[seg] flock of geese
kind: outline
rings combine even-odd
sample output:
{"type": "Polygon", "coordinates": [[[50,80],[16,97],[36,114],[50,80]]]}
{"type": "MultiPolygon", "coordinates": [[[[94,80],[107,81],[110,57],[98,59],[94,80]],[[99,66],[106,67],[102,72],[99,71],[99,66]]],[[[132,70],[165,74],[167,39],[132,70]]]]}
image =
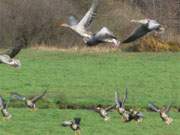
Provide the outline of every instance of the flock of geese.
{"type": "Polygon", "coordinates": [[[98,3],[98,0],[93,0],[93,2],[90,8],[83,18],[78,22],[78,21],[74,16],[70,16],[68,22],[68,24],[66,23],[61,24],[60,26],[68,28],[72,30],[82,37],[84,42],[87,46],[92,46],[96,45],[100,43],[113,43],[114,46],[117,47],[122,43],[129,43],[134,41],[142,37],[148,33],[154,31],[158,33],[160,33],[164,32],[165,29],[155,20],[149,19],[135,20],[131,20],[132,23],[137,23],[141,25],[133,31],[126,39],[121,42],[117,39],[117,38],[107,27],[103,27],[98,31],[96,33],[92,33],[90,30],[90,26],[96,15],[98,3]]]}
{"type": "MultiPolygon", "coordinates": [[[[113,105],[106,108],[107,107],[103,107],[103,105],[97,105],[97,106],[94,111],[98,113],[100,117],[101,117],[106,121],[110,120],[110,118],[109,114],[112,110],[116,110],[122,118],[123,122],[129,122],[133,120],[138,122],[138,123],[143,121],[144,116],[142,112],[137,111],[134,109],[133,108],[129,109],[125,106],[125,102],[127,101],[128,97],[128,91],[126,87],[124,98],[120,98],[119,93],[120,92],[116,91],[115,92],[114,104],[113,105]]],[[[41,94],[33,97],[28,97],[21,95],[20,94],[16,92],[12,92],[8,101],[5,101],[3,97],[1,95],[0,98],[0,110],[2,114],[3,117],[8,120],[9,118],[10,120],[12,116],[10,112],[9,114],[8,107],[9,103],[14,100],[18,100],[24,102],[27,108],[32,109],[30,110],[35,111],[37,110],[36,103],[40,100],[46,95],[47,91],[45,91],[41,94]]],[[[170,112],[171,106],[173,104],[170,104],[166,107],[160,108],[158,107],[153,103],[152,102],[148,104],[148,107],[151,111],[158,112],[161,119],[168,125],[172,123],[174,121],[173,120],[168,114],[169,110],[170,112]]],[[[70,127],[75,133],[75,135],[80,135],[80,126],[81,118],[79,117],[77,117],[72,120],[63,121],[62,126],[66,127],[70,127]]]]}
{"type": "MultiPolygon", "coordinates": [[[[72,30],[82,37],[84,42],[87,46],[94,46],[99,44],[100,43],[113,43],[113,46],[118,47],[120,44],[125,43],[129,43],[134,41],[144,36],[148,33],[154,31],[158,33],[163,33],[165,29],[162,26],[162,25],[155,20],[151,19],[133,20],[131,20],[131,22],[140,24],[126,39],[121,42],[120,42],[114,34],[106,27],[102,27],[98,32],[94,33],[91,32],[89,27],[90,27],[91,24],[96,15],[98,3],[98,0],[93,0],[93,2],[90,8],[83,18],[78,22],[78,21],[74,16],[70,16],[69,19],[68,24],[64,23],[59,26],[64,27],[71,29],[72,30]]],[[[15,48],[11,49],[7,50],[9,51],[1,52],[0,55],[0,63],[2,63],[10,65],[14,67],[19,67],[22,65],[21,64],[20,60],[16,59],[13,58],[19,53],[23,46],[23,39],[22,39],[18,37],[15,42],[15,48]]]]}
{"type": "MultiPolygon", "coordinates": [[[[125,107],[125,103],[128,97],[128,92],[126,87],[126,89],[125,94],[123,99],[120,98],[118,91],[115,91],[115,102],[113,105],[106,108],[101,105],[101,104],[96,107],[95,110],[99,115],[100,116],[106,121],[110,120],[109,113],[112,110],[116,110],[122,118],[123,121],[125,122],[129,122],[133,120],[138,122],[138,123],[143,121],[144,116],[142,112],[136,111],[135,109],[131,108],[132,109],[127,109],[127,107],[125,107]]],[[[151,103],[148,104],[148,108],[152,111],[160,113],[159,114],[161,119],[168,125],[172,123],[173,121],[173,120],[168,114],[169,110],[170,112],[171,106],[173,104],[170,104],[166,107],[160,108],[155,105],[155,104],[151,102],[151,103]]],[[[75,135],[80,135],[80,124],[81,118],[77,117],[77,118],[72,119],[74,120],[64,121],[62,124],[62,126],[66,127],[70,127],[74,132],[75,130],[75,135]]]]}
{"type": "MultiPolygon", "coordinates": [[[[90,8],[83,18],[78,22],[77,20],[74,16],[70,16],[69,19],[69,23],[67,24],[61,24],[62,27],[66,27],[69,28],[74,31],[82,37],[84,42],[89,46],[93,46],[98,44],[101,43],[113,43],[113,45],[117,47],[118,46],[122,43],[127,43],[132,42],[140,38],[150,32],[154,31],[159,32],[163,32],[164,28],[156,21],[151,19],[135,20],[131,20],[131,22],[138,23],[140,23],[140,26],[133,31],[126,39],[121,42],[117,39],[115,35],[106,27],[101,28],[98,32],[94,33],[92,33],[89,29],[89,27],[95,17],[97,9],[98,1],[99,0],[93,0],[92,6],[90,8]]],[[[133,120],[137,121],[138,122],[142,122],[144,116],[142,112],[135,111],[134,109],[126,109],[125,104],[128,95],[127,88],[123,99],[120,98],[118,91],[115,92],[115,101],[114,105],[111,106],[106,108],[101,105],[98,105],[95,109],[104,120],[107,121],[110,119],[109,114],[109,112],[113,109],[117,110],[124,122],[129,122],[133,120]]],[[[8,101],[5,101],[1,95],[0,98],[0,108],[3,118],[9,119],[13,116],[9,113],[8,109],[8,106],[11,100],[19,100],[25,103],[25,105],[29,108],[33,110],[36,110],[36,102],[43,98],[46,95],[47,91],[44,91],[42,94],[29,98],[21,95],[15,92],[11,93],[10,97],[8,101]]],[[[21,64],[20,60],[14,58],[21,50],[23,47],[24,43],[23,39],[19,38],[15,39],[15,44],[13,48],[9,49],[6,51],[0,53],[0,63],[8,64],[9,65],[16,68],[21,66],[21,64]]],[[[159,113],[162,120],[167,124],[171,124],[173,120],[168,114],[169,110],[170,112],[171,105],[168,106],[161,109],[152,103],[149,103],[148,107],[152,110],[159,113]]],[[[61,125],[66,127],[66,126],[70,127],[74,132],[75,130],[75,134],[80,134],[80,124],[81,118],[74,118],[73,120],[65,121],[61,125]]]]}

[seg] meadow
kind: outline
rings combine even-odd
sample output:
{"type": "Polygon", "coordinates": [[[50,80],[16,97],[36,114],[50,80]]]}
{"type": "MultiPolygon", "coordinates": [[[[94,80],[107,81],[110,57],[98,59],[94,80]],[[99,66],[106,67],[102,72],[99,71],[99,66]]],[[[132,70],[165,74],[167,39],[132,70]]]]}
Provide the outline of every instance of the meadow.
{"type": "Polygon", "coordinates": [[[180,106],[180,53],[124,53],[119,51],[111,52],[90,52],[82,51],[66,52],[55,50],[24,49],[17,58],[21,59],[22,65],[21,69],[15,69],[2,64],[0,67],[0,94],[8,99],[10,93],[15,91],[27,96],[30,96],[38,94],[47,89],[48,93],[43,100],[39,102],[38,106],[40,109],[36,112],[31,112],[27,109],[24,109],[24,105],[18,102],[14,102],[10,104],[10,111],[13,115],[12,119],[8,121],[4,121],[0,116],[0,135],[56,135],[62,134],[66,135],[73,134],[71,130],[61,127],[60,125],[63,120],[70,119],[76,116],[82,116],[82,134],[91,135],[112,135],[116,134],[127,135],[179,135],[180,114],[176,111],[180,106]],[[80,109],[76,110],[58,109],[59,107],[62,108],[67,105],[72,106],[76,106],[80,108],[101,104],[106,105],[112,105],[114,102],[114,91],[118,89],[120,93],[123,96],[126,86],[128,89],[128,96],[127,107],[133,107],[144,112],[145,114],[145,119],[143,123],[138,124],[134,122],[127,124],[123,124],[118,114],[113,112],[111,115],[111,120],[108,122],[104,122],[96,113],[91,110],[86,110],[80,109]],[[173,108],[171,114],[174,119],[174,123],[169,127],[162,122],[157,113],[147,112],[146,108],[149,101],[153,101],[161,106],[173,102],[173,108]]]}
{"type": "Polygon", "coordinates": [[[118,113],[110,113],[111,119],[112,120],[105,122],[99,115],[92,111],[82,110],[70,110],[48,109],[41,109],[36,112],[31,112],[26,109],[10,109],[14,116],[11,120],[7,121],[1,120],[0,127],[1,135],[58,135],[74,135],[73,131],[68,128],[61,127],[61,122],[70,118],[81,116],[82,120],[81,125],[81,135],[113,135],[117,134],[122,135],[179,135],[180,131],[179,127],[180,121],[178,113],[171,113],[174,119],[173,125],[168,126],[163,123],[159,117],[157,113],[145,113],[145,120],[141,123],[137,123],[133,121],[129,123],[123,123],[118,113]]]}

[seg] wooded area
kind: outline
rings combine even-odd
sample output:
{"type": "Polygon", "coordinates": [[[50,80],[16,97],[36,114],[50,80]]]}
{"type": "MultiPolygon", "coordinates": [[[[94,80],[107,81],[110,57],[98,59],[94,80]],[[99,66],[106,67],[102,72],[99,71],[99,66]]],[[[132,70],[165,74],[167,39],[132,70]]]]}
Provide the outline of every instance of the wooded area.
{"type": "MultiPolygon", "coordinates": [[[[70,47],[74,45],[83,45],[82,41],[77,39],[80,39],[76,34],[58,26],[61,23],[66,22],[69,15],[73,15],[80,19],[84,15],[88,8],[91,4],[92,0],[0,0],[0,46],[3,47],[11,46],[15,38],[19,36],[23,37],[26,42],[26,46],[37,44],[56,45],[54,46],[62,47],[60,46],[70,47]]],[[[96,19],[95,20],[92,25],[93,30],[99,29],[104,26],[108,27],[117,35],[120,40],[124,39],[133,29],[136,26],[129,21],[132,19],[152,18],[158,20],[161,24],[165,26],[166,30],[165,34],[163,34],[161,38],[166,41],[176,42],[180,42],[179,36],[180,34],[180,0],[100,0],[100,3],[96,19]]]]}

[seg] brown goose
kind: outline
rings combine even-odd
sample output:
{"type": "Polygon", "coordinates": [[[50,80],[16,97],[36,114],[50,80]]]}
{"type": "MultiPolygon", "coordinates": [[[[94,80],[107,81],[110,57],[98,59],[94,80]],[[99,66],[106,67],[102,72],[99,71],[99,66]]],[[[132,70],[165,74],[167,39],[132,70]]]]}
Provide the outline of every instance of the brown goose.
{"type": "Polygon", "coordinates": [[[120,115],[121,115],[124,122],[131,122],[129,121],[134,120],[138,122],[142,122],[144,115],[140,112],[136,111],[132,109],[129,110],[131,111],[126,110],[125,107],[125,103],[128,97],[128,90],[126,87],[124,98],[125,99],[121,100],[118,92],[116,90],[115,94],[115,98],[116,108],[120,115]]]}
{"type": "Polygon", "coordinates": [[[11,94],[12,99],[16,99],[19,100],[24,101],[26,106],[31,109],[35,110],[36,108],[36,102],[37,102],[44,97],[47,92],[48,91],[44,91],[41,95],[35,96],[31,98],[28,98],[19,94],[14,92],[14,93],[11,94]]]}
{"type": "Polygon", "coordinates": [[[121,42],[124,43],[129,43],[134,41],[144,36],[148,33],[153,31],[160,32],[158,33],[164,32],[165,29],[161,26],[162,25],[155,20],[149,19],[145,19],[141,20],[131,20],[131,22],[138,23],[142,24],[137,28],[123,41],[121,42]]]}
{"type": "Polygon", "coordinates": [[[9,119],[13,116],[8,112],[8,105],[10,101],[10,98],[5,104],[5,101],[1,95],[0,98],[0,110],[4,118],[9,119]]]}
{"type": "Polygon", "coordinates": [[[14,47],[6,51],[0,53],[0,64],[3,63],[9,65],[13,67],[20,67],[21,65],[21,64],[20,60],[14,58],[21,50],[22,49],[24,45],[24,41],[22,39],[18,38],[17,38],[15,42],[15,43],[14,47]]]}
{"type": "Polygon", "coordinates": [[[130,115],[130,114],[125,108],[125,103],[127,99],[127,87],[126,90],[125,95],[123,100],[121,100],[119,94],[117,90],[115,93],[115,100],[116,108],[119,113],[122,117],[125,122],[130,121],[131,120],[130,115]]]}
{"type": "Polygon", "coordinates": [[[96,112],[98,112],[100,116],[105,120],[103,121],[107,121],[111,118],[108,116],[108,113],[116,106],[114,105],[110,106],[106,108],[105,109],[102,105],[98,105],[96,108],[96,112]]]}
{"type": "Polygon", "coordinates": [[[173,120],[167,113],[170,111],[171,107],[172,104],[171,104],[166,107],[164,107],[161,109],[152,103],[149,103],[148,106],[150,110],[151,108],[151,110],[159,113],[162,120],[168,125],[172,123],[173,121],[173,120]]]}
{"type": "Polygon", "coordinates": [[[73,120],[65,121],[62,123],[62,126],[66,127],[70,127],[74,132],[75,130],[75,135],[80,135],[80,124],[81,118],[74,118],[73,120]]]}
{"type": "Polygon", "coordinates": [[[82,37],[83,37],[83,41],[89,46],[93,46],[98,44],[100,43],[104,43],[108,42],[109,43],[113,43],[115,47],[116,46],[119,46],[120,43],[112,32],[106,27],[104,27],[99,31],[93,34],[90,30],[89,32],[89,27],[96,15],[97,8],[98,4],[98,0],[93,0],[92,6],[90,8],[83,18],[78,22],[76,18],[74,16],[70,16],[69,19],[69,24],[61,24],[62,27],[66,27],[69,28],[78,34],[82,37]]]}

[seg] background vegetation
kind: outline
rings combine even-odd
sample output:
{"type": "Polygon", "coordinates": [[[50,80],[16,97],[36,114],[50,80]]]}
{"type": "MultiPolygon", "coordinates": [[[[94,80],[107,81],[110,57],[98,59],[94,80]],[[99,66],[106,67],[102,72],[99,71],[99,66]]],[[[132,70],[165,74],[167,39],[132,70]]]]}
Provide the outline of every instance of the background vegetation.
{"type": "MultiPolygon", "coordinates": [[[[63,47],[80,46],[84,45],[78,36],[74,33],[69,30],[60,28],[61,27],[57,26],[63,22],[66,22],[69,15],[73,15],[80,19],[85,13],[88,9],[91,4],[92,0],[51,0],[0,0],[0,46],[3,47],[11,46],[15,37],[19,36],[23,36],[26,41],[26,46],[31,45],[37,45],[46,44],[44,45],[63,47]]],[[[179,42],[180,27],[179,23],[180,23],[180,8],[179,0],[100,0],[100,3],[96,20],[92,23],[92,28],[94,32],[98,31],[102,26],[106,26],[110,28],[117,35],[120,40],[124,39],[124,38],[137,26],[128,22],[132,19],[151,18],[157,19],[160,23],[164,25],[166,29],[166,33],[157,38],[159,38],[164,41],[173,43],[173,46],[176,46],[176,50],[180,49],[179,48],[179,44],[176,43],[179,42]]],[[[141,43],[137,42],[138,46],[141,43]]],[[[164,48],[161,50],[167,50],[164,48]]]]}

